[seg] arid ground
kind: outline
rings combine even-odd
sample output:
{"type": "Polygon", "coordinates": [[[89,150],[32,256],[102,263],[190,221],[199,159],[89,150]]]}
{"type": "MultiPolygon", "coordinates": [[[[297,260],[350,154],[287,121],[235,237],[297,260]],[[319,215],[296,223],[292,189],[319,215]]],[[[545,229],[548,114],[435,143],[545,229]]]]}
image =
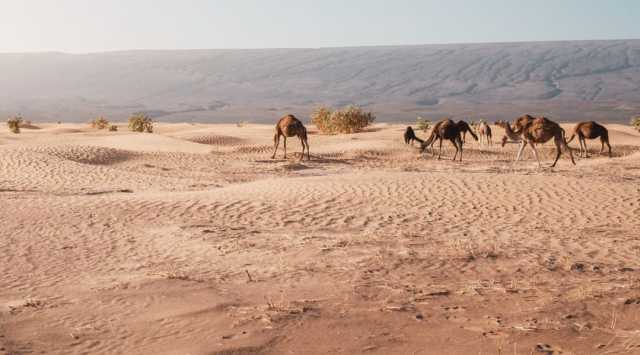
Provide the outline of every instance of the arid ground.
{"type": "MultiPolygon", "coordinates": [[[[311,162],[297,162],[300,143],[289,138],[290,160],[272,159],[272,125],[157,124],[155,134],[120,132],[95,131],[82,124],[41,124],[39,129],[24,129],[20,135],[0,132],[0,354],[311,354],[316,353],[435,354],[640,354],[640,134],[628,126],[609,124],[614,157],[599,156],[599,142],[589,142],[593,155],[572,165],[565,154],[555,169],[538,169],[529,150],[525,161],[513,166],[516,145],[486,147],[468,139],[462,162],[451,162],[452,146],[445,142],[445,159],[439,161],[402,142],[403,125],[378,124],[360,134],[323,136],[310,127],[311,162]]],[[[540,150],[548,168],[553,152],[551,143],[540,150]]],[[[494,128],[496,142],[502,132],[494,128]]]]}

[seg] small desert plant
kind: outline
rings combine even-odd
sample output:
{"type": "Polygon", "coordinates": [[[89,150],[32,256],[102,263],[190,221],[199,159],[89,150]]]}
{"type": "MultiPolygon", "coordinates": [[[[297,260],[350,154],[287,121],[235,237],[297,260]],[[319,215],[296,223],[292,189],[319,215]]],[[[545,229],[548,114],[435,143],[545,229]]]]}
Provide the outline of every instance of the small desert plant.
{"type": "Polygon", "coordinates": [[[7,122],[8,127],[11,132],[16,134],[20,133],[20,126],[22,125],[23,121],[22,117],[20,116],[15,116],[13,117],[8,119],[7,122]]]}
{"type": "Polygon", "coordinates": [[[246,126],[248,123],[248,121],[243,121],[245,120],[237,122],[237,127],[241,128],[246,126]]]}
{"type": "Polygon", "coordinates": [[[114,125],[110,125],[108,130],[112,132],[117,131],[118,131],[118,126],[114,125]]]}
{"type": "Polygon", "coordinates": [[[630,124],[636,128],[636,130],[640,131],[640,116],[636,116],[636,117],[631,118],[630,124]]]}
{"type": "Polygon", "coordinates": [[[153,122],[150,117],[143,113],[136,113],[130,117],[128,121],[128,125],[130,130],[136,132],[142,132],[153,133],[153,122]]]}
{"type": "Polygon", "coordinates": [[[423,132],[427,132],[429,129],[431,125],[430,121],[418,116],[416,120],[416,125],[418,130],[422,130],[423,132]]]}
{"type": "Polygon", "coordinates": [[[100,130],[105,129],[109,127],[109,121],[103,117],[101,116],[97,118],[90,122],[91,127],[95,129],[99,129],[100,130]]]}
{"type": "Polygon", "coordinates": [[[328,134],[345,133],[352,133],[360,131],[369,125],[375,120],[375,115],[373,113],[363,111],[360,107],[354,106],[349,106],[341,110],[332,111],[331,108],[323,107],[318,108],[312,115],[312,121],[322,133],[328,134]]]}

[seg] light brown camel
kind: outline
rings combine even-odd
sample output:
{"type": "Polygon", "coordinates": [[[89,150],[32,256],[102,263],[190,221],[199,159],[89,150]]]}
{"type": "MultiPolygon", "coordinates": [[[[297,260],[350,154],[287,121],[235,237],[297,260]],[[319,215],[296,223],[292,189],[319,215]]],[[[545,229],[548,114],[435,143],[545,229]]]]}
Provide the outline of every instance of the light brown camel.
{"type": "Polygon", "coordinates": [[[496,126],[502,127],[505,131],[505,136],[504,134],[501,140],[501,146],[504,147],[509,140],[514,141],[512,142],[520,143],[522,140],[519,134],[509,134],[514,132],[518,132],[523,129],[526,125],[530,123],[535,119],[533,116],[527,114],[520,117],[512,124],[505,121],[496,121],[496,126]],[[507,131],[504,125],[509,125],[512,131],[507,131]]]}
{"type": "Polygon", "coordinates": [[[284,159],[287,159],[286,151],[287,141],[287,137],[292,137],[296,136],[300,139],[302,146],[302,152],[300,160],[304,159],[305,147],[307,152],[307,159],[310,160],[309,145],[307,135],[307,131],[302,122],[292,115],[286,115],[279,120],[275,128],[276,132],[274,136],[274,152],[271,159],[275,159],[280,140],[280,136],[284,136],[284,159]]]}
{"type": "Polygon", "coordinates": [[[460,161],[462,161],[463,143],[462,137],[462,132],[469,132],[476,141],[479,140],[477,136],[466,122],[462,121],[455,122],[449,119],[445,119],[445,120],[438,122],[434,127],[429,138],[425,142],[421,144],[421,152],[434,143],[437,138],[439,141],[439,152],[438,159],[441,159],[442,147],[442,141],[445,139],[450,140],[456,149],[456,152],[453,159],[455,161],[459,152],[460,156],[460,161]]]}
{"type": "Polygon", "coordinates": [[[536,151],[535,144],[542,144],[547,142],[553,138],[556,146],[557,154],[554,162],[550,167],[555,167],[562,151],[562,146],[568,151],[572,162],[575,166],[575,162],[571,151],[566,142],[565,131],[556,123],[544,117],[540,117],[529,121],[518,131],[513,131],[512,127],[508,123],[502,125],[506,132],[506,135],[510,137],[520,136],[521,143],[516,160],[516,164],[520,159],[525,148],[528,143],[532,149],[540,168],[541,165],[537,150],[536,151]]]}
{"type": "Polygon", "coordinates": [[[609,142],[609,137],[607,128],[593,121],[587,122],[579,122],[575,127],[572,135],[567,142],[567,144],[571,142],[577,134],[579,140],[580,148],[580,156],[583,157],[583,151],[584,153],[584,157],[588,157],[588,151],[586,141],[586,139],[593,139],[600,138],[601,146],[600,154],[603,153],[605,143],[608,147],[608,157],[612,156],[610,143],[609,142]]]}
{"type": "Polygon", "coordinates": [[[477,124],[477,128],[479,139],[480,137],[480,142],[482,145],[483,139],[485,144],[491,145],[493,144],[492,137],[492,131],[489,125],[483,120],[482,120],[477,124]]]}

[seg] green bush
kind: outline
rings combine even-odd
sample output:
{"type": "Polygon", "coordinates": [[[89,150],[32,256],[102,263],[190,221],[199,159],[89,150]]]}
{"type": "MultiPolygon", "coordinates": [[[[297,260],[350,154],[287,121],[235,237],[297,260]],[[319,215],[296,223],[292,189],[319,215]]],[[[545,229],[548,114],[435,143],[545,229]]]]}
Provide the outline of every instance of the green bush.
{"type": "Polygon", "coordinates": [[[639,132],[640,130],[640,116],[636,116],[638,117],[633,117],[630,122],[632,126],[634,126],[639,132]]]}
{"type": "Polygon", "coordinates": [[[136,113],[130,117],[128,121],[128,125],[130,130],[136,132],[142,132],[153,133],[153,122],[151,118],[147,115],[142,113],[136,113]]]}
{"type": "Polygon", "coordinates": [[[341,110],[332,111],[332,109],[327,107],[322,106],[315,110],[315,111],[312,115],[312,123],[316,125],[321,132],[326,134],[349,133],[358,132],[369,125],[375,120],[375,116],[373,113],[363,111],[360,107],[354,106],[349,106],[341,110]]]}
{"type": "Polygon", "coordinates": [[[15,116],[13,117],[8,119],[7,122],[8,127],[11,132],[16,134],[20,133],[20,126],[22,125],[23,121],[22,117],[20,116],[15,116]]]}
{"type": "Polygon", "coordinates": [[[418,116],[416,120],[416,125],[417,129],[423,131],[423,132],[427,132],[429,129],[431,125],[431,122],[419,116],[418,116]]]}
{"type": "Polygon", "coordinates": [[[109,127],[109,131],[115,132],[113,131],[118,131],[118,126],[114,125],[110,125],[109,127]]]}
{"type": "Polygon", "coordinates": [[[99,117],[90,122],[91,127],[95,129],[99,129],[100,130],[105,129],[109,127],[109,121],[103,117],[101,117],[103,116],[99,117]]]}

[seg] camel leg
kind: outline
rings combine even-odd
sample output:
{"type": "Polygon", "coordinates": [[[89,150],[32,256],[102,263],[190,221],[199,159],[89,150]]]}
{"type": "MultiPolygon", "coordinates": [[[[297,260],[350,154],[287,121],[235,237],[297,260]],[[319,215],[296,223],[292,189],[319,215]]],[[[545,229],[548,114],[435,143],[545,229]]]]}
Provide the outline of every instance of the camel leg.
{"type": "Polygon", "coordinates": [[[607,136],[602,136],[601,139],[603,143],[603,150],[604,148],[604,144],[606,144],[608,148],[608,155],[610,159],[612,156],[611,147],[607,136]]]}
{"type": "Polygon", "coordinates": [[[312,160],[310,158],[310,153],[308,141],[305,137],[305,143],[307,151],[307,159],[308,161],[312,160]]]}
{"type": "Polygon", "coordinates": [[[583,145],[584,145],[585,158],[589,158],[588,146],[587,145],[586,139],[582,136],[581,138],[580,136],[583,145]]]}
{"type": "MultiPolygon", "coordinates": [[[[567,143],[565,139],[560,139],[560,146],[563,146],[569,154],[573,165],[576,165],[572,152],[567,143]]],[[[586,143],[585,144],[586,146],[586,143]]],[[[557,162],[557,159],[556,160],[557,162]]]]}
{"type": "Polygon", "coordinates": [[[602,136],[601,139],[601,149],[599,154],[601,155],[604,151],[604,142],[602,136]]]}
{"type": "Polygon", "coordinates": [[[304,158],[305,148],[305,144],[303,139],[301,138],[300,137],[301,147],[302,145],[302,150],[300,160],[301,162],[304,158]]]}
{"type": "Polygon", "coordinates": [[[521,143],[519,150],[517,154],[516,160],[515,160],[514,164],[520,161],[522,153],[523,153],[525,146],[526,148],[527,142],[524,140],[522,140],[521,143]]]}
{"type": "Polygon", "coordinates": [[[578,139],[580,148],[579,153],[579,155],[582,159],[584,156],[584,149],[582,140],[579,136],[578,139]]]}
{"type": "Polygon", "coordinates": [[[552,168],[556,166],[557,162],[558,161],[561,154],[561,145],[558,140],[555,140],[555,143],[557,151],[556,157],[553,164],[551,166],[552,168]]]}
{"type": "Polygon", "coordinates": [[[463,145],[463,143],[459,141],[456,143],[458,143],[460,151],[460,162],[462,162],[463,145]]]}
{"type": "Polygon", "coordinates": [[[279,145],[280,137],[280,136],[277,132],[274,136],[274,146],[275,144],[273,155],[272,154],[272,159],[275,159],[277,150],[279,145]]]}
{"type": "Polygon", "coordinates": [[[454,153],[453,161],[455,161],[457,157],[459,150],[458,145],[456,141],[452,139],[451,142],[454,146],[456,150],[455,155],[454,153]]]}
{"type": "Polygon", "coordinates": [[[534,144],[532,144],[530,145],[535,157],[538,163],[540,169],[541,168],[542,168],[538,153],[536,148],[534,144]]]}
{"type": "Polygon", "coordinates": [[[284,159],[287,159],[287,152],[286,154],[287,148],[287,139],[286,135],[284,136],[283,136],[284,152],[284,159]]]}
{"type": "Polygon", "coordinates": [[[440,139],[439,142],[439,151],[438,160],[442,159],[441,158],[442,146],[442,139],[440,139]]]}

